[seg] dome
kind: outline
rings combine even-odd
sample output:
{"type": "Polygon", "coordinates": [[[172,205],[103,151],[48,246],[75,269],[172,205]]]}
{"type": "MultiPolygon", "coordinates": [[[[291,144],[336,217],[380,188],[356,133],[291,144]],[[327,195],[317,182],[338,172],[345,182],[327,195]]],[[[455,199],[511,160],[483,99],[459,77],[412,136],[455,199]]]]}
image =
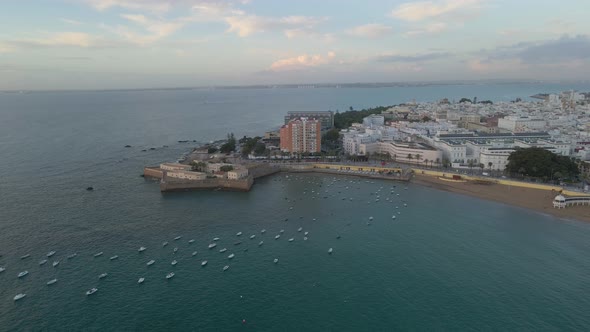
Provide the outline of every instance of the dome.
{"type": "Polygon", "coordinates": [[[565,202],[566,200],[566,198],[562,195],[557,195],[554,200],[554,201],[559,202],[565,202]]]}

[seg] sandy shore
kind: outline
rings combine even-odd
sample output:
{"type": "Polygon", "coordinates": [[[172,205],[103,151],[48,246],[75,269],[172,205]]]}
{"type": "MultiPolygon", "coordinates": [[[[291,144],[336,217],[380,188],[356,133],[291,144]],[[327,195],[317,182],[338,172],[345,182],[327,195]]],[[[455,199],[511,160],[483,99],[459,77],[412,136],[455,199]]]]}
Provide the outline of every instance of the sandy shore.
{"type": "Polygon", "coordinates": [[[467,195],[489,200],[535,210],[547,214],[562,218],[573,219],[590,222],[590,206],[573,206],[562,209],[555,209],[552,205],[552,201],[557,194],[551,191],[509,186],[497,184],[478,184],[471,182],[453,182],[440,180],[436,177],[420,175],[415,175],[411,182],[436,189],[461,194],[467,195]]]}

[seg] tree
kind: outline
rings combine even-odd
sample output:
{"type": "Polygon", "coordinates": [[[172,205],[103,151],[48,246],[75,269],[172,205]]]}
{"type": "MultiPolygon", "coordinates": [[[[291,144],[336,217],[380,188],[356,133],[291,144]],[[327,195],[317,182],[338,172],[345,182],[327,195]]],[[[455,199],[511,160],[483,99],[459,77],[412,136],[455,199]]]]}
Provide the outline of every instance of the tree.
{"type": "Polygon", "coordinates": [[[440,163],[440,158],[436,158],[435,163],[437,166],[437,168],[440,163]]]}
{"type": "Polygon", "coordinates": [[[423,162],[425,163],[426,167],[428,167],[428,164],[429,160],[425,158],[423,162]]]}
{"type": "Polygon", "coordinates": [[[223,144],[220,149],[220,152],[228,154],[226,153],[229,153],[235,151],[236,147],[236,140],[233,133],[229,133],[227,136],[227,140],[226,143],[223,144]]]}
{"type": "Polygon", "coordinates": [[[408,154],[407,158],[409,161],[410,163],[413,158],[412,154],[408,154]]]}
{"type": "Polygon", "coordinates": [[[524,149],[516,149],[508,158],[508,163],[506,167],[507,172],[513,174],[519,173],[522,176],[526,175],[541,179],[546,176],[555,175],[556,171],[560,173],[562,179],[569,180],[575,180],[579,174],[579,170],[575,161],[568,157],[555,154],[543,148],[528,148],[524,149]]]}
{"type": "Polygon", "coordinates": [[[260,156],[265,154],[267,150],[265,144],[261,142],[257,142],[254,147],[253,151],[255,155],[260,156]]]}
{"type": "Polygon", "coordinates": [[[481,172],[483,172],[485,165],[483,163],[479,163],[479,167],[481,170],[481,172]]]}
{"type": "Polygon", "coordinates": [[[215,147],[209,147],[208,150],[208,154],[211,154],[216,152],[219,150],[215,147]]]}
{"type": "Polygon", "coordinates": [[[233,166],[229,165],[225,165],[220,167],[220,171],[224,172],[228,172],[233,170],[234,168],[233,166]]]}
{"type": "Polygon", "coordinates": [[[471,159],[468,159],[468,167],[470,168],[470,172],[472,172],[473,167],[475,166],[475,162],[471,159]]]}
{"type": "Polygon", "coordinates": [[[492,170],[493,163],[492,162],[488,162],[488,166],[490,171],[492,170]]]}
{"type": "Polygon", "coordinates": [[[417,165],[420,161],[420,159],[423,157],[419,154],[416,154],[415,157],[417,165]]]}
{"type": "Polygon", "coordinates": [[[459,103],[466,103],[464,102],[472,103],[471,99],[467,98],[464,98],[460,99],[459,103]]]}
{"type": "Polygon", "coordinates": [[[206,163],[202,162],[198,162],[194,161],[192,162],[191,163],[191,170],[193,171],[202,172],[206,171],[206,167],[207,167],[206,163]]]}

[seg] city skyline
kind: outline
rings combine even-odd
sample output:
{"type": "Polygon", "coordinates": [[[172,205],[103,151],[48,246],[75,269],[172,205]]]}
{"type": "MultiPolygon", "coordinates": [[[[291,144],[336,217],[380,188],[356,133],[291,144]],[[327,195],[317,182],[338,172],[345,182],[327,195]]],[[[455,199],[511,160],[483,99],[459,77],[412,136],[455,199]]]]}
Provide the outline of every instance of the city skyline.
{"type": "Polygon", "coordinates": [[[28,4],[11,1],[4,3],[0,23],[0,90],[146,88],[190,86],[370,82],[479,80],[484,79],[579,80],[587,78],[590,70],[590,25],[584,18],[583,5],[583,0],[568,0],[560,3],[521,1],[517,4],[503,0],[374,1],[361,7],[352,1],[286,2],[277,3],[267,0],[211,0],[158,1],[152,0],[95,0],[77,1],[65,0],[28,4]]]}

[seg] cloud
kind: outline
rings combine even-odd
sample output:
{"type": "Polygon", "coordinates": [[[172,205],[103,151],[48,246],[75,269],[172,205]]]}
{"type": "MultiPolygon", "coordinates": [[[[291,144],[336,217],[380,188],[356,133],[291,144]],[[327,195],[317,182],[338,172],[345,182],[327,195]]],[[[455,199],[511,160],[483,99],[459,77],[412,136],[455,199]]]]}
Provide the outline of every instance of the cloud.
{"type": "Polygon", "coordinates": [[[380,55],[374,58],[375,61],[380,62],[396,62],[417,63],[424,62],[433,61],[450,57],[451,55],[450,53],[442,52],[435,52],[431,53],[427,53],[411,55],[400,55],[396,54],[390,55],[380,55]]]}
{"type": "Polygon", "coordinates": [[[60,21],[64,23],[66,23],[72,25],[81,25],[82,23],[82,22],[75,20],[63,18],[61,18],[60,21]]]}
{"type": "Polygon", "coordinates": [[[445,23],[439,22],[437,23],[433,23],[423,26],[420,27],[420,28],[408,31],[405,34],[405,36],[410,37],[412,37],[424,35],[435,35],[443,32],[447,30],[449,26],[445,23]]]}
{"type": "Polygon", "coordinates": [[[88,0],[91,6],[100,11],[107,10],[116,7],[127,9],[140,10],[145,10],[153,12],[165,12],[169,10],[172,5],[172,1],[148,0],[88,0]]]}
{"type": "Polygon", "coordinates": [[[535,42],[523,42],[511,45],[498,47],[492,50],[483,50],[479,53],[483,56],[482,62],[490,63],[494,61],[510,59],[518,59],[521,63],[532,64],[546,64],[565,63],[573,61],[582,61],[590,59],[590,37],[587,35],[580,35],[572,37],[566,35],[558,39],[535,42]]]}
{"type": "Polygon", "coordinates": [[[259,32],[266,32],[276,30],[293,31],[293,29],[310,29],[319,23],[325,20],[324,18],[309,17],[303,16],[289,16],[276,18],[272,17],[267,17],[252,15],[237,15],[224,18],[226,23],[229,24],[228,32],[234,32],[239,36],[244,37],[259,32]]]}
{"type": "Polygon", "coordinates": [[[392,27],[381,24],[366,24],[358,26],[346,31],[349,35],[360,37],[371,38],[377,38],[392,33],[392,27]]]}
{"type": "Polygon", "coordinates": [[[320,55],[310,55],[306,54],[290,58],[280,59],[271,64],[270,69],[272,71],[277,71],[298,70],[311,67],[315,67],[331,63],[335,60],[336,56],[335,52],[328,52],[326,56],[320,55]]]}
{"type": "Polygon", "coordinates": [[[398,19],[411,22],[415,22],[430,19],[445,19],[470,16],[481,7],[483,0],[439,0],[437,1],[424,1],[403,3],[391,12],[391,16],[398,19]]]}
{"type": "Polygon", "coordinates": [[[56,32],[58,33],[44,34],[36,38],[20,39],[10,40],[0,43],[0,54],[4,46],[9,51],[16,51],[22,49],[51,48],[63,48],[67,47],[86,48],[106,48],[124,45],[120,42],[106,39],[100,36],[96,36],[81,32],[56,32]]]}

